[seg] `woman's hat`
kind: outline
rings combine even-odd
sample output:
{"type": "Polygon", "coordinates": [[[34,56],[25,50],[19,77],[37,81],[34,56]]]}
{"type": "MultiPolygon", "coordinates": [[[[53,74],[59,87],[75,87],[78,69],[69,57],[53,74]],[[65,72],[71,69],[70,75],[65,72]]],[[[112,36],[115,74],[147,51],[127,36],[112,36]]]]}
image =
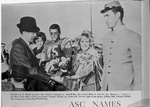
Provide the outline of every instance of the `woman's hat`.
{"type": "Polygon", "coordinates": [[[18,28],[23,31],[32,32],[37,32],[41,29],[38,27],[37,28],[36,21],[33,17],[23,17],[20,19],[20,23],[18,24],[17,25],[18,28]]]}

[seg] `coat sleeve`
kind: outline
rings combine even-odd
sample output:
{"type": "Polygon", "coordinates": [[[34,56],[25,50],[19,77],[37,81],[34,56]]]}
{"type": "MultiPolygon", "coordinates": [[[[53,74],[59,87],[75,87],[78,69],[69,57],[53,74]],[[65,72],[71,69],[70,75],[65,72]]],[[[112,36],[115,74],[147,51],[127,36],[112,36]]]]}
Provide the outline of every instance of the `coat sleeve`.
{"type": "Polygon", "coordinates": [[[36,67],[33,67],[32,65],[32,61],[31,63],[30,56],[29,58],[26,54],[26,51],[23,46],[19,45],[18,43],[13,49],[11,53],[12,53],[12,56],[15,63],[13,64],[16,65],[23,66],[27,68],[28,70],[28,71],[27,75],[32,77],[33,78],[44,82],[49,83],[50,77],[49,75],[45,74],[43,70],[36,67]]]}
{"type": "Polygon", "coordinates": [[[141,64],[141,39],[140,35],[139,35],[135,33],[134,33],[129,44],[130,44],[130,50],[132,55],[132,59],[134,72],[134,90],[141,90],[142,84],[142,79],[141,64]]]}
{"type": "Polygon", "coordinates": [[[18,44],[16,44],[13,49],[11,53],[12,53],[12,57],[14,61],[17,65],[23,66],[30,69],[31,68],[32,68],[30,59],[28,58],[30,57],[27,57],[24,47],[18,44]]]}

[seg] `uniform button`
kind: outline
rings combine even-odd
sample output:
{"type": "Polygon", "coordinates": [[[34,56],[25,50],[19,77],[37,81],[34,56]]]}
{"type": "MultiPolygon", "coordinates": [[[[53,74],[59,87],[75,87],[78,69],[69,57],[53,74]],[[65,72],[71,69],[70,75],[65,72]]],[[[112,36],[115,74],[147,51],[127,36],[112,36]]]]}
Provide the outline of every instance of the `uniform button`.
{"type": "Polygon", "coordinates": [[[109,68],[112,66],[108,65],[109,68]]]}
{"type": "Polygon", "coordinates": [[[111,43],[114,43],[114,41],[111,41],[111,43]]]}
{"type": "Polygon", "coordinates": [[[112,49],[112,47],[109,48],[112,49]]]}
{"type": "Polygon", "coordinates": [[[110,74],[110,72],[107,73],[110,74]]]}
{"type": "Polygon", "coordinates": [[[112,53],[109,53],[109,55],[112,55],[112,53]]]}

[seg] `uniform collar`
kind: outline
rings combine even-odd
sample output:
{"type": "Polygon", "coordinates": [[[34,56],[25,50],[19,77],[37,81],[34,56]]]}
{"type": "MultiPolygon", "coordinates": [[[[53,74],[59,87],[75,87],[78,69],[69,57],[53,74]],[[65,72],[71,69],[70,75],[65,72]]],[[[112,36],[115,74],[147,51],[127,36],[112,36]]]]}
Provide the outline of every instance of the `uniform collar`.
{"type": "Polygon", "coordinates": [[[112,31],[116,34],[120,33],[120,32],[126,28],[125,24],[124,24],[120,26],[116,26],[112,31]]]}

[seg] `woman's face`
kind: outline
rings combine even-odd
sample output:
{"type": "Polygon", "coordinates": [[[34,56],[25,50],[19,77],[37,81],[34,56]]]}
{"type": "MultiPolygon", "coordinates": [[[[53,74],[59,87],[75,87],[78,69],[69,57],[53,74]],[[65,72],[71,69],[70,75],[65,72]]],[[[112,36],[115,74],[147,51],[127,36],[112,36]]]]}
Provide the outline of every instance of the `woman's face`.
{"type": "Polygon", "coordinates": [[[82,36],[80,43],[82,51],[87,51],[88,50],[90,46],[90,42],[89,38],[88,38],[84,36],[82,36]]]}
{"type": "Polygon", "coordinates": [[[37,41],[36,39],[36,43],[38,46],[42,46],[43,45],[43,41],[42,38],[38,37],[37,41]]]}

